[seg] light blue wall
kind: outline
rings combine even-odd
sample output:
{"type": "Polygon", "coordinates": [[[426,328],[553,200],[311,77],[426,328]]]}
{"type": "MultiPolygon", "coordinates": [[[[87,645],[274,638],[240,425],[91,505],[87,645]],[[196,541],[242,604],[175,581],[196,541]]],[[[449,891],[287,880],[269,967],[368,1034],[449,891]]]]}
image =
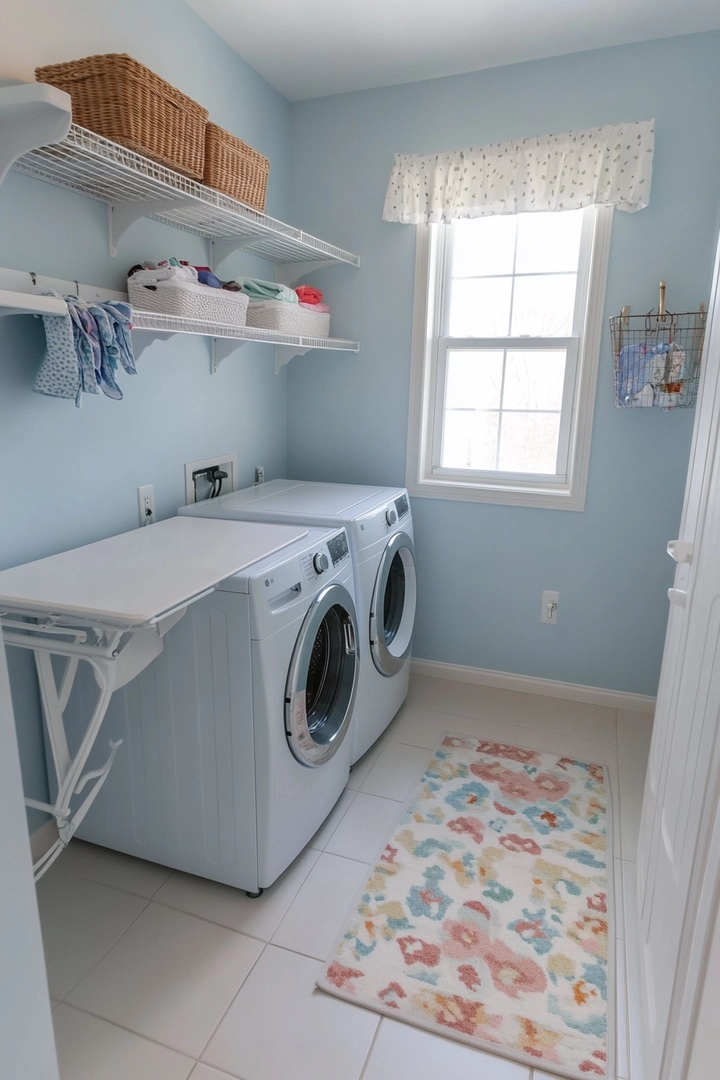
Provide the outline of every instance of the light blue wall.
{"type": "MultiPolygon", "coordinates": [[[[254,463],[264,463],[269,478],[285,471],[285,375],[275,375],[271,348],[249,344],[223,362],[217,376],[210,376],[207,339],[179,336],[154,343],[138,358],[139,377],[120,376],[124,402],[87,396],[80,411],[73,404],[32,394],[32,384],[43,352],[44,336],[39,320],[12,317],[0,320],[0,567],[10,566],[137,526],[137,485],[154,484],[158,518],[171,516],[184,500],[184,462],[237,451],[241,484],[252,483],[254,463]]],[[[73,0],[47,12],[47,21],[39,29],[37,63],[68,59],[94,52],[127,51],[209,108],[213,117],[271,158],[268,211],[284,217],[289,104],[178,0],[126,0],[92,21],[94,39],[77,46],[52,42],[69,20],[91,15],[87,0],[73,0]]],[[[206,264],[209,255],[204,240],[145,220],[134,225],[120,242],[117,259],[109,259],[105,205],[12,173],[0,191],[0,265],[113,288],[123,288],[127,269],[140,259],[159,259],[172,254],[206,264]]],[[[30,655],[8,650],[26,794],[43,799],[46,790],[37,687],[30,655]]],[[[222,267],[229,277],[248,267],[272,275],[269,264],[239,256],[222,267]]]]}
{"type": "MultiPolygon", "coordinates": [[[[714,33],[586,53],[438,80],[309,101],[292,106],[291,213],[294,221],[361,255],[361,270],[323,271],[313,279],[324,286],[333,308],[333,333],[362,341],[358,358],[315,353],[291,364],[288,383],[288,464],[291,477],[396,484],[404,484],[415,229],[381,221],[387,179],[395,151],[432,152],[492,141],[657,117],[656,152],[651,206],[638,214],[615,213],[609,273],[606,316],[629,304],[636,313],[656,304],[658,279],[667,279],[669,306],[680,311],[707,302],[720,196],[720,34],[714,33]]],[[[587,502],[584,514],[414,498],[420,590],[415,656],[648,694],[655,692],[661,659],[671,565],[663,549],[678,527],[693,417],[691,411],[618,410],[613,407],[611,348],[605,333],[602,348],[587,502]],[[560,590],[560,618],[556,628],[539,625],[541,590],[560,590]]]]}

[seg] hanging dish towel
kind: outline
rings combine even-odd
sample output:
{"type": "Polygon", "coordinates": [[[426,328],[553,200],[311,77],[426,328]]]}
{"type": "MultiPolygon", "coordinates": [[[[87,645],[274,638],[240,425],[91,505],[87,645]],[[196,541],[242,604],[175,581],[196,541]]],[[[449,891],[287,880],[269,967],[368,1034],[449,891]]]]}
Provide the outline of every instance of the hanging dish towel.
{"type": "Polygon", "coordinates": [[[34,391],[41,394],[75,400],[77,407],[81,405],[83,392],[97,394],[100,390],[111,399],[121,400],[123,395],[114,375],[120,364],[128,374],[137,374],[130,333],[131,327],[131,306],[119,301],[87,304],[74,297],[66,297],[67,314],[59,316],[43,316],[47,348],[35,381],[34,391]]]}

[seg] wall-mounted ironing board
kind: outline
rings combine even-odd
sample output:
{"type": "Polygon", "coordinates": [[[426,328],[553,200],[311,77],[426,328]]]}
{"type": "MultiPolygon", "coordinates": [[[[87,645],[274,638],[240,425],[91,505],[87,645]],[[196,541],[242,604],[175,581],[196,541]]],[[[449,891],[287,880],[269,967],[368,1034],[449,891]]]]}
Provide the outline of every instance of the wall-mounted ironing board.
{"type": "Polygon", "coordinates": [[[179,517],[0,572],[0,618],[6,644],[31,650],[35,656],[44,714],[58,787],[54,804],[26,798],[26,804],[56,818],[59,838],[34,865],[36,880],[44,873],[70,841],[106,779],[120,742],[110,742],[110,754],[101,768],[84,771],[114,691],[134,678],[163,650],[163,636],[184,614],[188,605],[209,594],[221,581],[308,534],[306,528],[184,517],[179,517]],[[100,693],[84,735],[74,755],[69,750],[63,720],[80,660],[86,660],[92,667],[100,693]],[[57,681],[52,656],[66,659],[61,677],[57,681]],[[84,799],[73,808],[71,802],[89,787],[84,799]]]}

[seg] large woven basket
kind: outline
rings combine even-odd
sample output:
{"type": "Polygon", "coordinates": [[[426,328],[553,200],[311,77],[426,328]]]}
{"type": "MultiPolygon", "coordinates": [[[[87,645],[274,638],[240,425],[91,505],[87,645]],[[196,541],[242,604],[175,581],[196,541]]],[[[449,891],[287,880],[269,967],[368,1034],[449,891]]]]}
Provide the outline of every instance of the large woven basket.
{"type": "Polygon", "coordinates": [[[206,185],[222,192],[262,212],[265,208],[268,178],[270,165],[269,160],[241,140],[210,121],[206,128],[204,181],[206,185]]]}
{"type": "Polygon", "coordinates": [[[330,334],[330,313],[316,312],[300,305],[277,300],[249,301],[246,321],[246,325],[300,336],[328,338],[330,334]]]}
{"type": "Polygon", "coordinates": [[[159,282],[153,288],[134,282],[131,277],[128,281],[128,297],[131,305],[135,310],[203,320],[240,327],[245,326],[248,298],[245,294],[194,283],[173,281],[159,282]]]}
{"type": "Polygon", "coordinates": [[[150,70],[126,54],[105,54],[65,63],[40,67],[35,70],[36,80],[58,87],[71,95],[73,122],[174,170],[198,180],[203,178],[207,111],[150,70]]]}

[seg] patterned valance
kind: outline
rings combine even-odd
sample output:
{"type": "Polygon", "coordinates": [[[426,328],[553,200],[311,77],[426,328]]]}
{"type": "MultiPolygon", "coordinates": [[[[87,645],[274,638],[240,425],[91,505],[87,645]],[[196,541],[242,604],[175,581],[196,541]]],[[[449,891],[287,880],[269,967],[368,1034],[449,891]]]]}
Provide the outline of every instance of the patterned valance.
{"type": "Polygon", "coordinates": [[[428,154],[397,154],[386,195],[383,217],[387,221],[417,224],[532,211],[562,211],[593,205],[613,205],[622,210],[634,212],[649,204],[654,144],[654,120],[573,132],[514,140],[446,153],[428,154]]]}

